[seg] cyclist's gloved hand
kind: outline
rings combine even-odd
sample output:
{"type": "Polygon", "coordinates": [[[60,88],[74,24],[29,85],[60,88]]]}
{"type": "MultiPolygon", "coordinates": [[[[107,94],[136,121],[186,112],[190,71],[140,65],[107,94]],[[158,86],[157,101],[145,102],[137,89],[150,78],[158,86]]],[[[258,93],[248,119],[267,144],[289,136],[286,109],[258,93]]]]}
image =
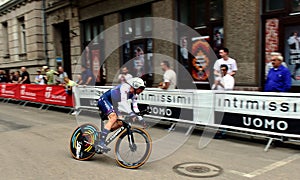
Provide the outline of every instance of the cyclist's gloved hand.
{"type": "Polygon", "coordinates": [[[139,116],[137,117],[140,123],[143,127],[143,128],[147,128],[148,126],[148,125],[144,119],[142,118],[144,117],[139,116]]]}
{"type": "Polygon", "coordinates": [[[137,115],[133,112],[132,111],[129,115],[131,120],[134,122],[136,121],[137,117],[137,115]]]}

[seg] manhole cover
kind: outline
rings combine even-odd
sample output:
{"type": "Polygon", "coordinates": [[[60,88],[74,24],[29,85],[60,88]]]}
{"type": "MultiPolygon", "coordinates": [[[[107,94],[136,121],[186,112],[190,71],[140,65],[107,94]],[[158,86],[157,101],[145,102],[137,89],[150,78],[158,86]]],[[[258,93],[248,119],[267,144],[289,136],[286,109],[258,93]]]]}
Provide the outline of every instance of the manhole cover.
{"type": "Polygon", "coordinates": [[[220,175],[222,172],[222,168],[218,166],[206,163],[198,162],[186,162],[188,163],[184,163],[176,165],[173,168],[174,171],[179,174],[191,177],[203,178],[210,177],[214,177],[220,175]]]}

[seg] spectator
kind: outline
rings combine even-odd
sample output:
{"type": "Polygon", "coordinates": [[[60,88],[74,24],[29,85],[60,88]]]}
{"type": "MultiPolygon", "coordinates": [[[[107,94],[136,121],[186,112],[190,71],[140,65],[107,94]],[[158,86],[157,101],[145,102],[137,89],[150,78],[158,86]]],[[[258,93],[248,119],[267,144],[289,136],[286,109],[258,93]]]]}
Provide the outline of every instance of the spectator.
{"type": "Polygon", "coordinates": [[[42,70],[38,69],[36,70],[37,74],[35,77],[35,84],[44,85],[45,84],[43,74],[42,76],[41,71],[42,70]]]}
{"type": "Polygon", "coordinates": [[[8,80],[7,82],[12,83],[13,82],[14,72],[13,71],[9,73],[8,80]]]}
{"type": "Polygon", "coordinates": [[[16,84],[20,83],[21,79],[20,71],[15,71],[14,74],[12,81],[12,82],[16,84]]]}
{"type": "Polygon", "coordinates": [[[81,75],[77,75],[77,78],[75,82],[76,82],[78,85],[81,80],[82,80],[81,75]]]}
{"type": "MultiPolygon", "coordinates": [[[[163,78],[163,82],[159,83],[159,88],[167,90],[175,89],[177,84],[177,79],[175,71],[170,68],[170,65],[168,61],[164,61],[161,63],[161,67],[164,72],[163,78]]],[[[175,130],[175,123],[172,123],[170,127],[166,130],[171,131],[175,130]]]]}
{"type": "MultiPolygon", "coordinates": [[[[265,78],[267,78],[268,73],[271,68],[273,68],[272,61],[270,61],[270,62],[266,64],[265,71],[265,78]]],[[[273,52],[270,54],[272,59],[273,56],[281,56],[281,53],[277,52],[273,52]]],[[[286,63],[284,62],[282,62],[282,65],[286,67],[288,67],[286,63]]]]}
{"type": "Polygon", "coordinates": [[[58,72],[54,71],[55,70],[50,70],[48,66],[43,66],[43,69],[46,73],[46,80],[48,85],[53,85],[57,84],[55,82],[54,75],[58,75],[58,72]]]}
{"type": "Polygon", "coordinates": [[[22,71],[20,84],[30,84],[31,83],[29,74],[26,69],[25,67],[21,67],[21,71],[22,71]]]}
{"type": "Polygon", "coordinates": [[[118,78],[119,82],[124,83],[122,82],[126,82],[133,77],[132,76],[132,75],[128,73],[128,68],[127,67],[123,67],[120,74],[119,74],[118,78]]]}
{"type": "Polygon", "coordinates": [[[90,85],[94,86],[95,84],[95,78],[91,70],[85,66],[82,66],[81,69],[81,79],[78,84],[81,85],[90,85]]]}
{"type": "Polygon", "coordinates": [[[7,79],[5,71],[1,70],[0,71],[0,83],[6,83],[7,81],[7,79]]]}
{"type": "Polygon", "coordinates": [[[232,76],[234,76],[236,74],[237,68],[236,60],[233,59],[228,56],[229,52],[230,51],[226,48],[222,48],[219,50],[219,54],[221,57],[221,59],[219,59],[215,62],[214,67],[214,72],[215,78],[220,77],[221,77],[222,72],[221,74],[220,69],[221,64],[226,64],[228,66],[228,70],[227,73],[232,76]]]}
{"type": "Polygon", "coordinates": [[[221,72],[221,77],[216,78],[214,85],[213,84],[212,89],[223,90],[233,90],[235,81],[233,77],[227,73],[228,69],[228,66],[226,64],[222,64],[220,68],[221,72]]]}
{"type": "Polygon", "coordinates": [[[264,91],[267,92],[287,92],[290,90],[291,86],[291,74],[288,68],[287,68],[282,65],[283,57],[284,56],[278,55],[276,56],[272,56],[272,62],[273,68],[271,68],[269,72],[267,77],[264,91]]]}
{"type": "Polygon", "coordinates": [[[168,61],[164,61],[161,63],[161,67],[164,72],[163,78],[163,82],[159,83],[159,88],[167,90],[168,88],[168,90],[173,89],[175,89],[177,84],[177,79],[175,71],[170,68],[170,65],[168,61]]]}
{"type": "Polygon", "coordinates": [[[57,83],[58,85],[62,85],[62,87],[65,83],[64,78],[69,76],[66,74],[68,73],[64,72],[64,68],[61,66],[59,66],[58,69],[58,74],[59,72],[58,78],[56,78],[57,83]]]}
{"type": "Polygon", "coordinates": [[[77,83],[71,80],[67,77],[64,77],[64,80],[66,89],[66,93],[70,95],[72,94],[72,88],[77,85],[77,83]]]}

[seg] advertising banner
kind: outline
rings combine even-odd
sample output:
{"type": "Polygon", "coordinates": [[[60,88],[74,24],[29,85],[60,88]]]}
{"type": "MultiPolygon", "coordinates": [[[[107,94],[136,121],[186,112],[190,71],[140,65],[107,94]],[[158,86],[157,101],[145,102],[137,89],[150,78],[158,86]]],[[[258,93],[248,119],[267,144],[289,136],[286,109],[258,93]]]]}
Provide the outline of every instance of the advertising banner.
{"type": "Polygon", "coordinates": [[[202,36],[204,37],[198,37],[192,38],[192,56],[193,54],[192,65],[191,74],[193,78],[195,81],[204,82],[208,83],[208,78],[210,74],[210,69],[209,69],[211,61],[210,56],[211,56],[210,47],[209,43],[205,40],[206,36],[202,36]]]}
{"type": "Polygon", "coordinates": [[[35,102],[39,102],[43,103],[44,101],[44,95],[43,93],[45,89],[46,85],[40,85],[26,84],[17,85],[19,86],[19,99],[24,100],[35,102]]]}
{"type": "Polygon", "coordinates": [[[65,88],[61,86],[46,86],[44,91],[43,96],[44,103],[49,104],[53,104],[63,106],[67,106],[71,107],[73,106],[72,97],[73,96],[69,95],[65,92],[65,88]]]}
{"type": "Polygon", "coordinates": [[[174,120],[179,119],[184,120],[193,121],[194,117],[193,108],[194,96],[192,92],[192,91],[179,90],[169,91],[163,91],[160,89],[156,89],[152,88],[154,89],[144,91],[139,95],[138,100],[140,109],[149,109],[151,115],[161,118],[165,117],[169,118],[173,118],[174,120]]]}
{"type": "Polygon", "coordinates": [[[51,104],[60,106],[64,106],[73,107],[73,101],[72,96],[67,94],[65,91],[65,87],[63,86],[49,86],[45,85],[25,84],[11,84],[7,83],[9,84],[1,84],[0,89],[0,97],[7,98],[12,98],[12,99],[28,101],[42,103],[47,104],[51,104]]]}
{"type": "Polygon", "coordinates": [[[243,92],[236,93],[215,93],[215,124],[219,124],[229,126],[234,129],[239,128],[243,128],[254,130],[278,133],[291,134],[300,135],[299,127],[300,125],[300,107],[299,94],[285,93],[269,93],[253,92],[250,94],[243,92]]]}
{"type": "Polygon", "coordinates": [[[88,87],[77,87],[74,89],[75,101],[75,108],[81,108],[94,109],[98,109],[97,104],[99,97],[105,92],[111,88],[110,86],[104,86],[90,87],[86,86],[88,87]]]}
{"type": "Polygon", "coordinates": [[[13,84],[0,84],[0,97],[7,98],[18,99],[19,97],[19,85],[13,84]]]}

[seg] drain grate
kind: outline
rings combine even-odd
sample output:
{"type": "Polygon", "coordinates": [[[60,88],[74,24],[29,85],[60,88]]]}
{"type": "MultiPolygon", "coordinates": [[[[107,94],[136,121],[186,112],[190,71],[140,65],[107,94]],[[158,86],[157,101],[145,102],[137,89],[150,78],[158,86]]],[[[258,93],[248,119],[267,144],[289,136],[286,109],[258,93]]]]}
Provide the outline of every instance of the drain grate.
{"type": "Polygon", "coordinates": [[[186,162],[188,163],[184,163],[176,165],[173,168],[174,171],[179,174],[191,177],[201,178],[214,177],[220,175],[222,172],[223,171],[221,167],[212,164],[200,162],[186,162]]]}

